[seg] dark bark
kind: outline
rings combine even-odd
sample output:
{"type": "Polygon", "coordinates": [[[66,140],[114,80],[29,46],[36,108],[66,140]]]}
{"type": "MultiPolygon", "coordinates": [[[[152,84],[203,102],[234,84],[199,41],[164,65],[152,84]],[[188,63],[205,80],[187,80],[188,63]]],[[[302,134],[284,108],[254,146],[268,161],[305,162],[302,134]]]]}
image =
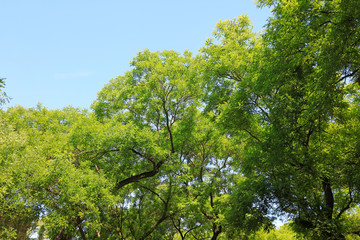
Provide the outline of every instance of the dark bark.
{"type": "Polygon", "coordinates": [[[180,220],[178,220],[179,224],[179,227],[176,225],[174,219],[173,218],[171,219],[174,227],[178,232],[179,233],[182,240],[186,239],[185,238],[185,237],[182,232],[181,229],[180,224],[180,220]]]}
{"type": "MultiPolygon", "coordinates": [[[[219,226],[214,222],[213,222],[213,226],[212,231],[213,231],[213,235],[211,239],[212,240],[216,240],[219,235],[222,231],[222,227],[220,224],[219,226]]],[[[214,217],[210,215],[210,214],[203,210],[201,210],[201,211],[206,218],[212,221],[213,221],[214,221],[214,217]]],[[[211,192],[210,194],[210,204],[213,209],[214,209],[213,196],[211,192]]],[[[215,218],[218,218],[218,215],[215,211],[215,218]]]]}
{"type": "Polygon", "coordinates": [[[138,182],[142,179],[147,178],[154,176],[158,173],[160,168],[163,164],[166,161],[162,160],[154,166],[153,170],[146,172],[141,173],[123,180],[119,182],[116,184],[115,189],[118,190],[126,185],[130,184],[131,183],[138,182]]]}
{"type": "Polygon", "coordinates": [[[222,231],[222,226],[220,225],[218,229],[215,223],[213,225],[213,235],[211,239],[212,240],[216,240],[219,235],[222,231]]]}
{"type": "Polygon", "coordinates": [[[325,209],[325,215],[327,219],[331,221],[332,219],[334,204],[334,199],[331,187],[331,185],[328,178],[326,177],[324,177],[322,182],[324,194],[325,200],[325,206],[324,211],[325,209]]]}
{"type": "MultiPolygon", "coordinates": [[[[325,213],[325,216],[328,221],[328,223],[331,223],[333,219],[334,200],[333,193],[332,191],[330,182],[328,178],[326,177],[324,177],[322,181],[323,188],[325,201],[325,205],[324,209],[325,213]]],[[[345,239],[345,237],[342,233],[336,232],[329,232],[327,231],[322,233],[323,237],[325,237],[327,239],[340,240],[345,239]]]]}
{"type": "Polygon", "coordinates": [[[163,102],[163,107],[166,117],[166,124],[170,138],[171,152],[173,153],[175,152],[173,140],[173,136],[172,135],[170,123],[169,116],[168,112],[165,105],[165,102],[163,102]]]}

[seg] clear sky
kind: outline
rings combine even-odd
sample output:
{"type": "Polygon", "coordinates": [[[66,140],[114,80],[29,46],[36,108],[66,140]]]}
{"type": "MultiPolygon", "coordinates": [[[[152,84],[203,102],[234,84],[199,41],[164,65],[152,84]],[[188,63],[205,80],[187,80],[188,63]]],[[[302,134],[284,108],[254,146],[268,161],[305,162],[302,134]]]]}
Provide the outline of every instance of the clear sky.
{"type": "Polygon", "coordinates": [[[261,30],[270,14],[269,9],[257,9],[253,0],[187,0],[177,1],[154,0],[150,1],[142,0],[125,1],[117,0],[16,0],[0,0],[0,29],[1,33],[0,42],[0,78],[6,78],[6,86],[5,91],[12,99],[8,106],[21,105],[25,107],[34,107],[39,101],[46,107],[51,109],[60,108],[70,105],[74,107],[89,108],[97,93],[110,79],[123,74],[130,69],[129,62],[138,52],[147,48],[152,51],[158,51],[170,49],[182,52],[187,49],[195,53],[202,47],[206,39],[210,37],[216,23],[222,19],[231,19],[243,14],[248,14],[256,31],[261,30]]]}

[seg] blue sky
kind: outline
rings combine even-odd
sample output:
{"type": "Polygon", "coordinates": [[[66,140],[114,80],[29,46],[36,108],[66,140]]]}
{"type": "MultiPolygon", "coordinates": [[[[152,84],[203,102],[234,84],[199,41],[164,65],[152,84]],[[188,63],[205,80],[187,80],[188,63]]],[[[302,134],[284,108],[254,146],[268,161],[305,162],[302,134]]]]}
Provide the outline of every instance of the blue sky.
{"type": "Polygon", "coordinates": [[[21,105],[25,107],[34,107],[39,102],[49,109],[61,108],[69,105],[82,108],[89,108],[97,93],[110,79],[123,74],[130,69],[128,63],[138,52],[147,48],[152,51],[158,51],[170,49],[182,52],[187,49],[195,53],[202,47],[206,40],[211,34],[216,23],[222,19],[231,19],[243,14],[248,14],[256,31],[261,30],[270,14],[269,9],[258,9],[252,0],[200,0],[164,1],[156,0],[150,1],[140,0],[134,1],[96,0],[51,0],[20,0],[14,1],[0,0],[1,5],[0,24],[1,33],[0,42],[0,77],[6,78],[6,86],[5,91],[12,99],[8,106],[21,105]]]}

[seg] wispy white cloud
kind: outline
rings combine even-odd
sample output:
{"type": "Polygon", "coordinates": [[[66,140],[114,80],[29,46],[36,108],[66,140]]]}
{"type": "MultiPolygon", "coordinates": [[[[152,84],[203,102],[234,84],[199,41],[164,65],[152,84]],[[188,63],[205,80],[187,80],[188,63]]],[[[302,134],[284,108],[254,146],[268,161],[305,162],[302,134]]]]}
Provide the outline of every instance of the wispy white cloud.
{"type": "Polygon", "coordinates": [[[59,79],[69,79],[85,77],[92,75],[92,72],[86,71],[78,71],[80,72],[66,73],[58,73],[54,74],[54,78],[59,79]]]}

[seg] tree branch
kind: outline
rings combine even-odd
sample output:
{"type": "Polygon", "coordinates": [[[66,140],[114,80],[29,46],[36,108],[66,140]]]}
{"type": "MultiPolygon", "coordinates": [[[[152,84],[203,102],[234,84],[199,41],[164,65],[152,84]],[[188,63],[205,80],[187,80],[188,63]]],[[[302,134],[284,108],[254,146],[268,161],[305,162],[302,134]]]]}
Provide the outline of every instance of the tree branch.
{"type": "Polygon", "coordinates": [[[173,218],[171,218],[173,225],[175,228],[179,233],[182,240],[186,237],[182,234],[180,224],[180,219],[179,222],[179,227],[177,227],[175,223],[173,218]]]}
{"type": "Polygon", "coordinates": [[[149,191],[155,195],[166,205],[166,201],[157,193],[151,189],[145,186],[138,184],[139,186],[149,191]]]}
{"type": "Polygon", "coordinates": [[[154,166],[153,170],[146,172],[141,173],[134,176],[132,176],[121,181],[116,184],[115,189],[118,190],[126,185],[130,184],[131,183],[138,182],[142,179],[147,178],[154,176],[159,172],[159,168],[163,165],[165,161],[163,160],[162,160],[155,165],[154,166]]]}
{"type": "Polygon", "coordinates": [[[326,177],[325,176],[322,180],[323,190],[324,190],[325,204],[325,213],[328,219],[330,220],[332,219],[334,204],[334,199],[331,187],[331,185],[328,178],[326,177]]]}
{"type": "Polygon", "coordinates": [[[351,190],[349,190],[349,193],[350,199],[345,207],[341,209],[341,210],[337,216],[336,219],[339,219],[344,212],[349,209],[352,202],[353,202],[352,193],[351,195],[351,190]]]}
{"type": "Polygon", "coordinates": [[[253,101],[252,101],[256,107],[257,107],[261,110],[268,120],[270,120],[270,116],[269,116],[268,112],[267,112],[258,104],[257,99],[258,101],[258,95],[255,101],[254,99],[253,101]]]}
{"type": "Polygon", "coordinates": [[[206,218],[210,220],[211,220],[214,218],[204,210],[201,210],[201,211],[206,218]]]}
{"type": "Polygon", "coordinates": [[[247,129],[243,129],[244,131],[248,133],[248,134],[259,142],[261,143],[262,141],[254,135],[248,130],[247,129]]]}
{"type": "Polygon", "coordinates": [[[163,107],[166,117],[166,123],[168,131],[170,138],[171,149],[171,153],[174,153],[175,151],[174,147],[173,138],[170,125],[169,116],[168,112],[165,105],[165,101],[163,101],[163,107]]]}
{"type": "Polygon", "coordinates": [[[351,73],[344,76],[340,78],[341,79],[336,82],[337,83],[338,83],[347,78],[350,77],[354,76],[360,69],[360,68],[359,68],[355,70],[351,73]]]}

